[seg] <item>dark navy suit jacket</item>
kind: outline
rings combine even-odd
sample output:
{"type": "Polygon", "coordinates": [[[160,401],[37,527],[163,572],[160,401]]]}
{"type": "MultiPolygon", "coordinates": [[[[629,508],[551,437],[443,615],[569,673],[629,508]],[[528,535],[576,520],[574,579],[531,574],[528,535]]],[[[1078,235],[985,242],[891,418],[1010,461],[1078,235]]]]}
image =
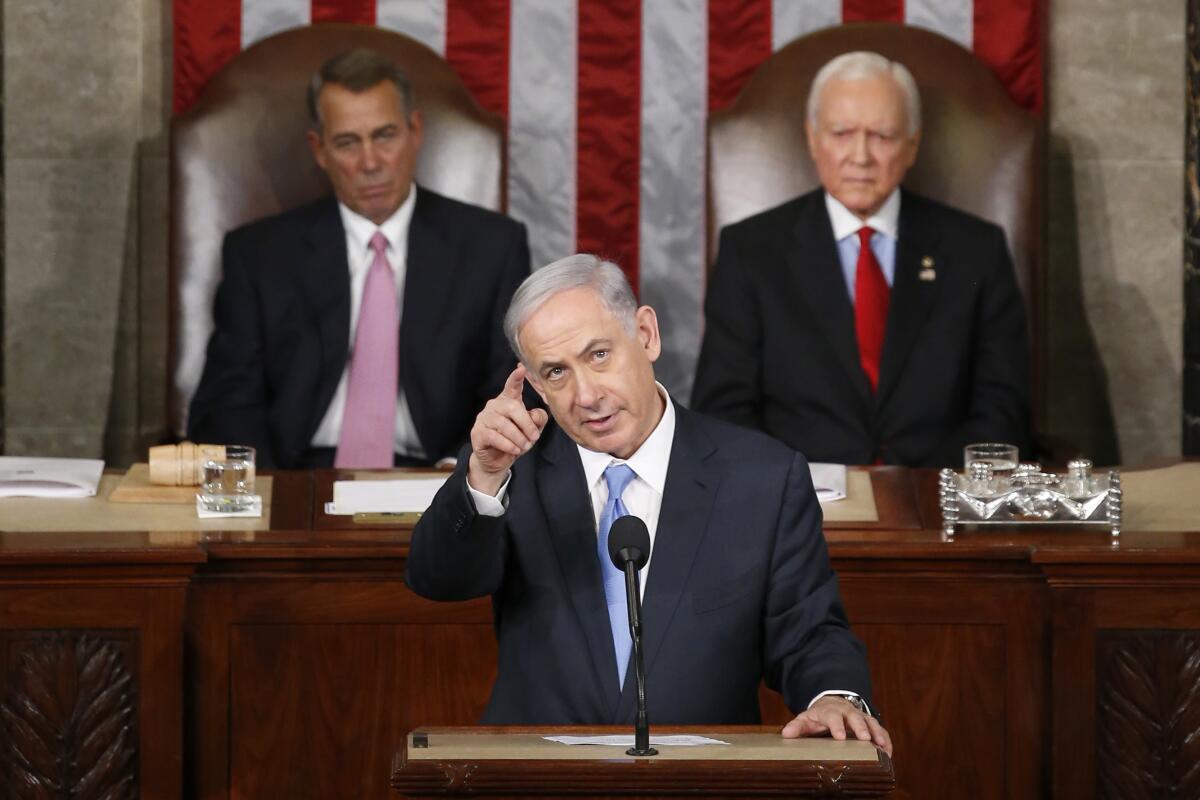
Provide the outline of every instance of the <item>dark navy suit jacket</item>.
{"type": "Polygon", "coordinates": [[[1028,437],[1028,348],[1024,306],[1002,230],[989,222],[902,190],[895,269],[877,392],[873,394],[859,360],[854,318],[822,189],[724,228],[706,299],[706,327],[693,394],[694,408],[770,434],[817,461],[858,464],[880,461],[915,466],[960,466],[965,443],[999,440],[1025,447],[1028,437]]]}
{"type": "MultiPolygon", "coordinates": [[[[247,225],[228,234],[223,246],[223,279],[214,301],[215,330],[209,342],[204,372],[190,409],[188,433],[194,441],[256,445],[260,467],[295,467],[322,421],[349,358],[350,288],[344,231],[335,198],[329,196],[310,205],[247,225]]],[[[524,226],[497,213],[459,202],[419,187],[409,228],[404,297],[399,333],[399,373],[420,442],[430,461],[455,454],[467,439],[476,414],[500,389],[516,362],[502,333],[502,318],[515,288],[528,275],[530,258],[524,226]]]]}
{"type": "MultiPolygon", "coordinates": [[[[656,724],[752,724],[760,721],[758,687],[763,678],[798,713],[822,690],[848,690],[870,699],[870,682],[863,647],[849,629],[821,530],[821,515],[805,459],[776,440],[680,409],[644,597],[643,626],[649,717],[656,724]]],[[[503,517],[478,516],[466,487],[466,456],[414,530],[406,580],[419,595],[442,601],[492,595],[499,649],[499,672],[482,722],[489,724],[632,724],[635,712],[635,677],[629,668],[624,687],[618,686],[613,644],[597,554],[595,521],[576,445],[552,422],[533,449],[514,464],[503,517]]]]}

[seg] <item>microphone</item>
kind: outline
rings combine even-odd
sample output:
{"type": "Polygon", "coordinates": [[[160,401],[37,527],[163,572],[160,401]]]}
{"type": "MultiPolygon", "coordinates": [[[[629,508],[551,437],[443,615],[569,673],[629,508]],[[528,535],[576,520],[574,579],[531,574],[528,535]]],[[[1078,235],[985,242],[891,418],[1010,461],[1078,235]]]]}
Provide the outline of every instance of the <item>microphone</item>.
{"type": "Polygon", "coordinates": [[[643,568],[649,559],[650,545],[649,533],[645,522],[636,516],[627,515],[618,518],[613,522],[609,532],[608,547],[610,557],[617,568],[623,570],[627,562],[632,562],[635,570],[643,568]]]}
{"type": "Polygon", "coordinates": [[[648,529],[644,521],[638,517],[627,515],[615,520],[609,532],[608,547],[610,557],[616,567],[624,572],[626,580],[627,604],[631,634],[637,694],[637,712],[635,728],[635,746],[627,750],[627,755],[640,756],[656,756],[659,751],[649,746],[649,727],[646,709],[645,686],[645,672],[641,633],[641,607],[638,571],[647,563],[650,553],[650,541],[648,529]]]}

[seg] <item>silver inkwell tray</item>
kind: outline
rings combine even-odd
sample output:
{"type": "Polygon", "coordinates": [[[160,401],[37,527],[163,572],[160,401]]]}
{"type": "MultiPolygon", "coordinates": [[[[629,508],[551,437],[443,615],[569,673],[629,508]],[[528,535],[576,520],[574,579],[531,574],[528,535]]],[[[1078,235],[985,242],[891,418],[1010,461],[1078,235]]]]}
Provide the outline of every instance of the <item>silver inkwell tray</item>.
{"type": "Polygon", "coordinates": [[[944,468],[939,475],[939,502],[942,518],[942,536],[948,540],[954,536],[957,527],[995,525],[1018,526],[1043,525],[1091,526],[1108,529],[1114,544],[1118,541],[1122,518],[1122,494],[1119,470],[1112,469],[1103,474],[1093,474],[1092,462],[1086,458],[1069,461],[1066,474],[1046,472],[1037,463],[997,464],[991,460],[970,460],[963,474],[944,468]]]}

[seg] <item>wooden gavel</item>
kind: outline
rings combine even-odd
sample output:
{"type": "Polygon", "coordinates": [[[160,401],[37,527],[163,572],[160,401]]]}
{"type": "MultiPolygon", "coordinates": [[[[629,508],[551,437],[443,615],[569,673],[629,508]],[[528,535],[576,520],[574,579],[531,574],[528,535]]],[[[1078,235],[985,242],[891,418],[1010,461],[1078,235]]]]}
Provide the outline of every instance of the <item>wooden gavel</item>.
{"type": "Polygon", "coordinates": [[[225,445],[198,444],[185,441],[178,444],[154,446],[149,449],[149,475],[151,484],[175,486],[199,486],[204,480],[204,463],[210,460],[223,460],[226,454],[225,445]]]}

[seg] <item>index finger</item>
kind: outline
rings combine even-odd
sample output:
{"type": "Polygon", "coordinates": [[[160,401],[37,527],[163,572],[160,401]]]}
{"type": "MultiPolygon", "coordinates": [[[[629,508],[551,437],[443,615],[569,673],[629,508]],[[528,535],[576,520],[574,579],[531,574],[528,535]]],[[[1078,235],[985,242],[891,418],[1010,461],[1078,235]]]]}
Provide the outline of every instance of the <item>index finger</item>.
{"type": "Polygon", "coordinates": [[[510,374],[506,380],[501,395],[515,399],[520,399],[523,395],[524,382],[527,374],[524,364],[519,362],[517,366],[510,374]]]}

